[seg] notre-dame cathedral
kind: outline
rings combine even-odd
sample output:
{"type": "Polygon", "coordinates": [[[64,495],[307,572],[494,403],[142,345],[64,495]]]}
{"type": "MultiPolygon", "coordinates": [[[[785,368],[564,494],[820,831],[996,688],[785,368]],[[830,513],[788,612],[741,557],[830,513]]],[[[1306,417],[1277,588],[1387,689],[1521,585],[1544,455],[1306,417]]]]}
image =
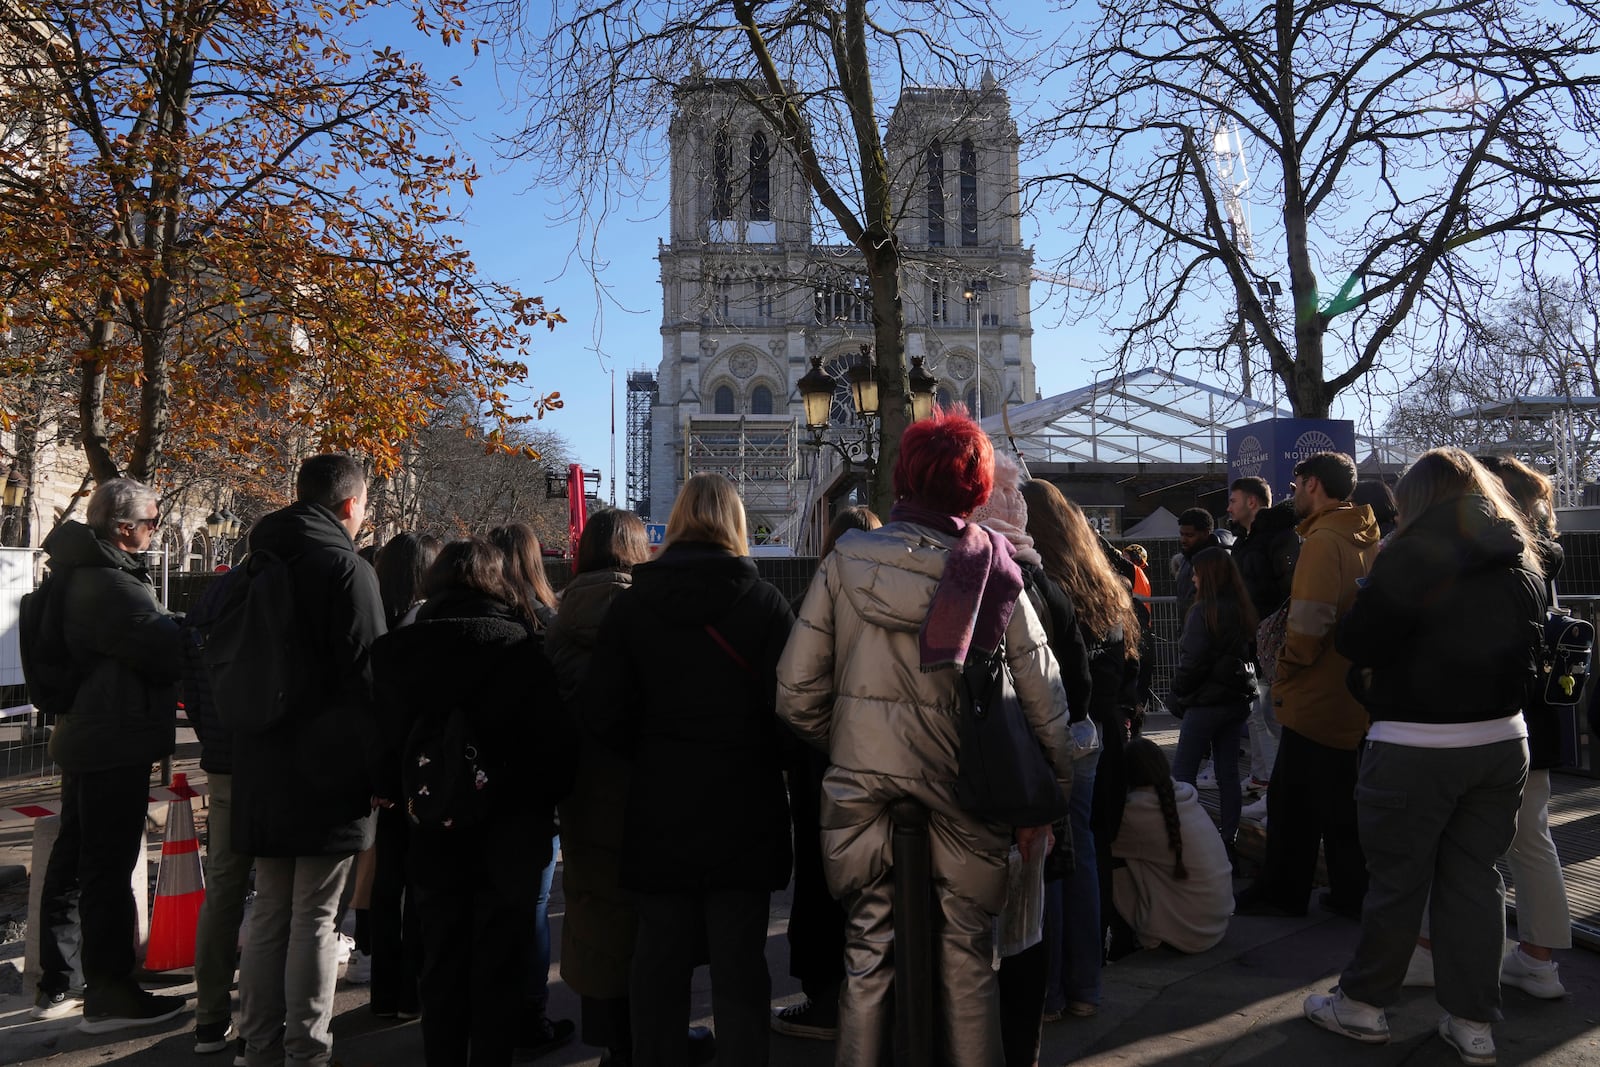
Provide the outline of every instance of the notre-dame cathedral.
{"type": "MultiPolygon", "coordinates": [[[[701,470],[719,470],[739,483],[756,543],[804,541],[804,524],[817,525],[809,506],[833,472],[826,449],[821,460],[802,443],[807,436],[796,384],[816,355],[837,372],[872,339],[872,304],[859,256],[851,245],[814,240],[817,209],[810,190],[772,128],[745,103],[733,82],[701,79],[682,86],[669,134],[671,157],[670,239],[659,246],[663,306],[661,363],[648,397],[638,396],[641,419],[630,418],[630,431],[641,437],[630,452],[630,504],[663,523],[686,476],[701,470]]],[[[979,89],[910,88],[898,99],[885,133],[885,147],[899,198],[907,357],[920,356],[940,382],[940,398],[986,416],[1035,396],[1029,312],[1032,253],[1020,241],[1018,135],[1006,92],[987,76],[979,89]]],[[[836,399],[836,425],[853,418],[846,390],[836,399]]],[[[649,378],[632,374],[629,389],[649,378]]]]}

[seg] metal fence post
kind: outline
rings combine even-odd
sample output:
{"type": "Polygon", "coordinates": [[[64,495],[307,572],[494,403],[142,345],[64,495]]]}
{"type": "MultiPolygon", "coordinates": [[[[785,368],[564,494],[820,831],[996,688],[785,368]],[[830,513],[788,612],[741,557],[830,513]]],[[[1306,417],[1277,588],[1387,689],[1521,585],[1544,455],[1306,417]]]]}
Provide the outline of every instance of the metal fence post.
{"type": "Polygon", "coordinates": [[[920,804],[904,798],[891,806],[894,877],[894,927],[895,1067],[925,1067],[933,1062],[933,988],[934,972],[931,913],[932,900],[928,810],[920,804]]]}

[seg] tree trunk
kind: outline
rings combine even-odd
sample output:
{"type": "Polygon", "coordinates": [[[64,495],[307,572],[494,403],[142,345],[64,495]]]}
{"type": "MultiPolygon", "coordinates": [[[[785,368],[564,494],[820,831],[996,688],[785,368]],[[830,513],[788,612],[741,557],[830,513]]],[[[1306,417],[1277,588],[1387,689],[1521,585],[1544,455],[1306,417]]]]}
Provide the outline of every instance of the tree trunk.
{"type": "Polygon", "coordinates": [[[900,439],[910,421],[903,307],[900,295],[899,275],[900,257],[897,244],[891,239],[882,241],[869,255],[869,279],[873,296],[875,355],[880,410],[878,461],[870,491],[870,506],[885,522],[893,502],[892,472],[898,454],[900,439]]]}
{"type": "MultiPolygon", "coordinates": [[[[79,412],[81,440],[91,477],[97,484],[120,476],[118,467],[109,450],[109,429],[105,409],[106,371],[101,353],[110,337],[111,325],[108,314],[102,314],[91,329],[85,351],[80,354],[79,412]]],[[[109,292],[101,297],[102,310],[109,310],[110,296],[109,292]]]]}

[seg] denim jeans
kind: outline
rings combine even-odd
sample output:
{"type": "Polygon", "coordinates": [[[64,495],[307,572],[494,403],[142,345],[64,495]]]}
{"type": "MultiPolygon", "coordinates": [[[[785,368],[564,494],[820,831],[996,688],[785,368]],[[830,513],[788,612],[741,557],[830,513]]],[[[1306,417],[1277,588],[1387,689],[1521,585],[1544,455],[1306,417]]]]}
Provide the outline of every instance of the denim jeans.
{"type": "Polygon", "coordinates": [[[275,1067],[287,1063],[304,1063],[324,1067],[332,1061],[331,1021],[338,970],[338,950],[334,919],[354,854],[256,859],[256,899],[241,967],[239,1031],[246,1042],[246,1067],[275,1067]]]}
{"type": "Polygon", "coordinates": [[[1251,776],[1259,782],[1269,781],[1276,758],[1281,729],[1272,708],[1269,685],[1263,684],[1259,695],[1252,705],[1248,723],[1251,776]]]}
{"type": "Polygon", "coordinates": [[[1096,773],[1095,759],[1079,759],[1074,765],[1074,778],[1069,803],[1069,825],[1072,835],[1075,864],[1072,872],[1060,881],[1046,885],[1045,939],[1049,956],[1046,1010],[1060,1010],[1069,1002],[1099,1005],[1101,998],[1101,975],[1103,951],[1096,844],[1090,820],[1096,773]]]}
{"type": "Polygon", "coordinates": [[[1174,781],[1195,783],[1201,761],[1209,750],[1214,762],[1220,805],[1222,840],[1230,845],[1234,842],[1240,818],[1241,804],[1239,762],[1241,728],[1249,713],[1249,704],[1241,703],[1229,706],[1198,706],[1188,708],[1181,722],[1179,739],[1172,767],[1174,781]]]}
{"type": "Polygon", "coordinates": [[[551,858],[540,872],[538,892],[535,902],[535,926],[526,992],[530,1005],[542,1014],[548,1009],[548,976],[551,960],[551,939],[549,921],[549,904],[561,838],[557,834],[551,840],[551,858]]]}

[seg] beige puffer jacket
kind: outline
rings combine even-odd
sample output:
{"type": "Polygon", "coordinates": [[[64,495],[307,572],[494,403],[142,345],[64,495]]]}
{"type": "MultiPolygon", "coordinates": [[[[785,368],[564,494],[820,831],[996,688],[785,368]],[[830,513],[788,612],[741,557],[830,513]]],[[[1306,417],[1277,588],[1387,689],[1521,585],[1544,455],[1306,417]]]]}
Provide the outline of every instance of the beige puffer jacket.
{"type": "MultiPolygon", "coordinates": [[[[842,898],[874,882],[891,867],[890,805],[903,797],[919,801],[930,810],[932,864],[935,879],[994,914],[1002,908],[1011,828],[978,822],[959,808],[953,794],[958,765],[959,675],[953,670],[922,673],[917,638],[947,560],[951,538],[924,527],[897,521],[871,533],[853,532],[841,538],[812,583],[778,668],[778,713],[801,738],[830,754],[821,807],[823,857],[830,891],[842,898]]],[[[1068,792],[1072,777],[1065,695],[1045,634],[1026,597],[1021,597],[1006,631],[1007,655],[1025,714],[1068,792]]]]}

